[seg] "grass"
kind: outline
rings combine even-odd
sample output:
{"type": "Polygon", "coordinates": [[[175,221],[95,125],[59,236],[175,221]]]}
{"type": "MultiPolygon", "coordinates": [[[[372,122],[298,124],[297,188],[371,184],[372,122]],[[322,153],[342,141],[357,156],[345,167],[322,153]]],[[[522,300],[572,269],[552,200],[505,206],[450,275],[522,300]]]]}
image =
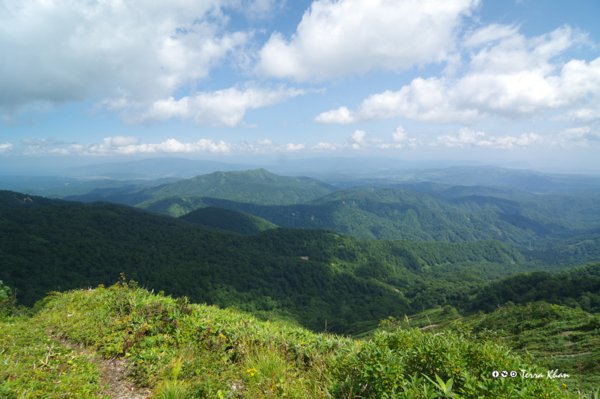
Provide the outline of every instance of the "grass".
{"type": "Polygon", "coordinates": [[[45,330],[40,329],[35,319],[18,318],[0,324],[0,397],[13,399],[20,398],[61,398],[66,396],[78,398],[100,398],[101,388],[99,384],[100,369],[93,359],[93,353],[74,349],[64,345],[59,340],[49,337],[45,330]]]}
{"type": "MultiPolygon", "coordinates": [[[[480,340],[463,330],[431,333],[414,328],[375,332],[369,339],[359,340],[327,334],[318,334],[298,327],[272,322],[260,321],[246,313],[204,305],[191,304],[184,298],[175,299],[151,293],[123,280],[112,287],[56,293],[46,298],[39,313],[31,318],[5,318],[0,324],[0,362],[7,366],[0,368],[0,393],[8,398],[103,397],[98,363],[90,360],[92,356],[126,359],[132,380],[137,386],[150,388],[153,398],[420,398],[454,397],[459,398],[495,397],[568,398],[583,397],[556,380],[496,379],[491,377],[491,370],[527,368],[541,370],[531,359],[516,356],[504,347],[480,340]],[[74,349],[53,338],[85,346],[86,350],[74,349]]],[[[424,317],[431,323],[436,322],[434,311],[424,317]]],[[[454,313],[447,309],[444,318],[454,313]]]]}

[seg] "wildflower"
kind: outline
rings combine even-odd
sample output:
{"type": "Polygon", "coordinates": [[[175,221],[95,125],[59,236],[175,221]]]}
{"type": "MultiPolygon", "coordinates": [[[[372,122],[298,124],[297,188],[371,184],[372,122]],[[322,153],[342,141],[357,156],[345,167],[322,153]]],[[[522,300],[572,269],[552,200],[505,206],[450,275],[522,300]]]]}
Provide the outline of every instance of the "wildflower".
{"type": "Polygon", "coordinates": [[[253,377],[257,371],[256,369],[252,368],[251,369],[247,369],[246,372],[246,373],[250,374],[251,377],[253,377]]]}

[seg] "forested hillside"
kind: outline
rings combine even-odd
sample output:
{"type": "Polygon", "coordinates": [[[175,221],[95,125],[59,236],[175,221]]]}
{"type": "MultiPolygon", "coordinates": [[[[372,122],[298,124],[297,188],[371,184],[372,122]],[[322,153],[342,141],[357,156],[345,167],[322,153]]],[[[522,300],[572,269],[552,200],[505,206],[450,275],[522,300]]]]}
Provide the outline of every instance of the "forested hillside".
{"type": "Polygon", "coordinates": [[[576,308],[578,307],[590,313],[600,313],[600,263],[595,263],[572,269],[556,274],[540,271],[525,273],[520,273],[482,286],[476,295],[462,306],[471,311],[482,310],[487,312],[492,311],[499,305],[509,302],[520,304],[542,301],[576,308]]]}
{"type": "Polygon", "coordinates": [[[89,205],[75,204],[29,209],[0,211],[0,263],[0,279],[17,288],[20,302],[31,305],[50,291],[108,284],[124,272],[145,286],[177,295],[187,295],[194,301],[230,306],[234,305],[249,311],[274,311],[284,317],[289,317],[308,327],[319,329],[327,322],[334,331],[349,331],[353,324],[445,303],[449,297],[463,297],[481,282],[529,269],[529,265],[520,253],[496,241],[457,244],[362,240],[323,230],[273,229],[249,236],[221,233],[196,227],[178,220],[144,213],[122,206],[98,203],[89,205]]]}
{"type": "Polygon", "coordinates": [[[279,227],[263,219],[240,212],[228,209],[213,207],[206,207],[191,212],[180,217],[180,219],[204,227],[210,227],[221,230],[244,234],[253,234],[270,229],[279,227]]]}
{"type": "Polygon", "coordinates": [[[272,206],[232,201],[207,197],[183,196],[162,198],[142,203],[137,207],[155,212],[173,216],[179,216],[203,207],[210,206],[231,209],[257,216],[280,226],[296,228],[313,228],[328,229],[361,238],[376,239],[403,239],[415,241],[435,241],[458,242],[494,239],[522,248],[531,246],[557,252],[564,252],[579,262],[592,261],[600,259],[597,247],[600,223],[600,199],[562,196],[540,196],[518,201],[486,196],[472,196],[444,199],[417,192],[388,188],[362,187],[355,189],[338,191],[308,203],[283,206],[272,206]]]}
{"type": "Polygon", "coordinates": [[[46,206],[59,205],[68,203],[69,202],[55,199],[51,199],[39,196],[28,195],[12,191],[0,190],[0,209],[23,209],[34,208],[42,206],[46,206]]]}

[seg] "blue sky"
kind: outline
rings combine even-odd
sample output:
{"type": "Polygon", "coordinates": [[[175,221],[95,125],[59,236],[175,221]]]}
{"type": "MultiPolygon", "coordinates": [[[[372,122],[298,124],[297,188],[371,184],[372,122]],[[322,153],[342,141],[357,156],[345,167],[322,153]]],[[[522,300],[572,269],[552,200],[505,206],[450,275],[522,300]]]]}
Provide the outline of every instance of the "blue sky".
{"type": "Polygon", "coordinates": [[[326,156],[467,160],[498,164],[516,162],[557,171],[583,171],[600,173],[600,87],[600,1],[581,1],[373,0],[293,0],[128,1],[10,0],[0,5],[0,166],[96,163],[165,156],[257,163],[278,157],[303,158],[326,156]]]}

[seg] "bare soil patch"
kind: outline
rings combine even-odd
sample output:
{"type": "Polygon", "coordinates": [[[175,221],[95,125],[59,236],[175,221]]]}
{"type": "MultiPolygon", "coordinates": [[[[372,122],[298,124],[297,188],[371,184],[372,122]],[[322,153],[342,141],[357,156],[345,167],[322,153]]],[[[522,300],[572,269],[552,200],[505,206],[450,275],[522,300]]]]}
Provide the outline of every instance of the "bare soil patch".
{"type": "Polygon", "coordinates": [[[58,341],[63,345],[75,350],[81,354],[93,354],[92,361],[96,363],[99,367],[101,372],[99,385],[103,388],[102,395],[108,396],[112,399],[148,399],[151,393],[150,389],[137,387],[133,382],[127,379],[130,373],[126,360],[117,358],[107,359],[102,358],[98,354],[82,345],[73,343],[61,337],[51,336],[54,339],[58,341]]]}

